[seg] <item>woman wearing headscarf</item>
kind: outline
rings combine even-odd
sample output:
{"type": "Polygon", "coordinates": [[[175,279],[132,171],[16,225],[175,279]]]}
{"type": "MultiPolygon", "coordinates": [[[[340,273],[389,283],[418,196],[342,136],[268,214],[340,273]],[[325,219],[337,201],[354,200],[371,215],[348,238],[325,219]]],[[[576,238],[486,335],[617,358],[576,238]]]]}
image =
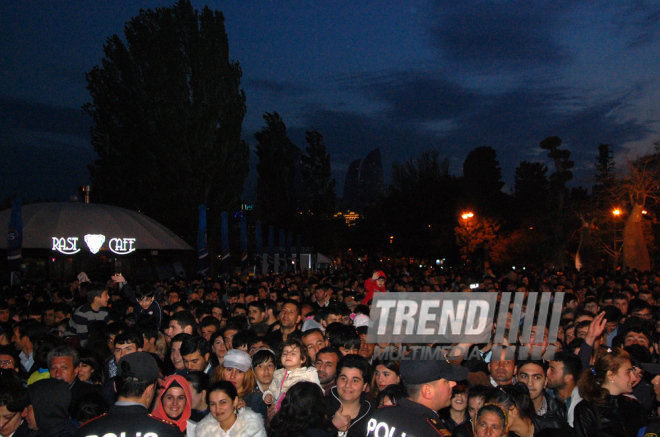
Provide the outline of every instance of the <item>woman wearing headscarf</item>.
{"type": "Polygon", "coordinates": [[[179,375],[170,375],[164,381],[152,416],[175,423],[182,432],[186,433],[187,437],[194,437],[196,424],[189,420],[191,416],[192,394],[188,383],[184,377],[179,375]]]}

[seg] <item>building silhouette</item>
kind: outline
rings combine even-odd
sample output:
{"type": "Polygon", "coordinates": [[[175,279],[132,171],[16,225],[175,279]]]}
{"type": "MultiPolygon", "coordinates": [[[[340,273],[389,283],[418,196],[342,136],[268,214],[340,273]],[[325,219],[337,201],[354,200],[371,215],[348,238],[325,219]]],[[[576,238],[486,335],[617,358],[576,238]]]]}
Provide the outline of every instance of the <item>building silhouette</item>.
{"type": "Polygon", "coordinates": [[[361,211],[368,205],[374,203],[385,194],[384,177],[380,149],[376,148],[368,153],[362,162],[360,159],[351,162],[348,169],[344,187],[344,194],[342,204],[343,209],[361,211]]]}

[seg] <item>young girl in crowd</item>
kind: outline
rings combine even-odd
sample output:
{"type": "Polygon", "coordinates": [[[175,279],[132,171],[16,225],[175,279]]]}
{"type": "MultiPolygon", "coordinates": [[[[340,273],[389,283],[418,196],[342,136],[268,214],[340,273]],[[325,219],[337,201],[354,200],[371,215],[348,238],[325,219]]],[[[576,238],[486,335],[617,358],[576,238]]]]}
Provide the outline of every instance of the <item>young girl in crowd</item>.
{"type": "Polygon", "coordinates": [[[283,346],[279,361],[283,367],[275,371],[273,375],[273,379],[268,389],[264,392],[263,399],[266,404],[271,404],[275,403],[277,412],[288,389],[298,382],[302,381],[306,381],[314,383],[321,387],[316,368],[311,366],[311,361],[303,344],[297,339],[288,339],[283,346]]]}

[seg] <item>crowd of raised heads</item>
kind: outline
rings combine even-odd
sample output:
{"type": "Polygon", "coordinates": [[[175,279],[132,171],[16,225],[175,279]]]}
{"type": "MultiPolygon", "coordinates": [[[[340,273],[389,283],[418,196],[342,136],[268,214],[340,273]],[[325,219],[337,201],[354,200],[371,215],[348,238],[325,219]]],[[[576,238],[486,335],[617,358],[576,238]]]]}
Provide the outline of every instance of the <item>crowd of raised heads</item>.
{"type": "MultiPolygon", "coordinates": [[[[163,281],[137,284],[121,275],[90,280],[84,272],[66,283],[29,283],[3,288],[0,297],[0,437],[120,436],[134,437],[337,436],[523,436],[660,436],[660,275],[650,272],[601,271],[596,273],[542,270],[492,272],[472,277],[457,271],[388,265],[372,268],[357,263],[329,272],[308,272],[215,279],[178,277],[163,281]],[[443,359],[410,359],[411,349],[400,344],[367,342],[374,293],[452,293],[477,291],[498,294],[497,314],[507,309],[504,344],[486,343],[451,344],[465,353],[443,359]],[[526,342],[521,333],[525,315],[539,308],[499,308],[502,292],[549,292],[551,303],[563,296],[559,328],[551,333],[536,321],[526,342]],[[379,352],[387,350],[404,351],[399,360],[379,352]],[[511,327],[520,328],[518,341],[510,341],[511,327]],[[522,349],[535,352],[521,356],[522,349]]],[[[432,350],[450,345],[430,343],[419,346],[432,350]]]]}

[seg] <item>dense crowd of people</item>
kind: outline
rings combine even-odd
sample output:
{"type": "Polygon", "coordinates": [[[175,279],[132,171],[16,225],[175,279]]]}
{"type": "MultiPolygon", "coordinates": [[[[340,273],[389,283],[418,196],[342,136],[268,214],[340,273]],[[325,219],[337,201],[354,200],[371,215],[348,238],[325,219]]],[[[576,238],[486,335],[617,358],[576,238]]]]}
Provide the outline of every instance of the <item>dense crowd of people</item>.
{"type": "Polygon", "coordinates": [[[119,436],[123,437],[348,436],[461,436],[578,436],[660,436],[660,365],[658,358],[660,331],[660,276],[635,272],[561,273],[545,270],[495,274],[490,270],[475,280],[458,272],[397,266],[372,271],[357,263],[332,272],[309,272],[212,280],[175,278],[154,283],[132,284],[120,274],[92,283],[84,273],[68,284],[42,283],[3,288],[0,297],[0,436],[9,437],[119,436]],[[401,345],[367,343],[371,301],[375,293],[451,293],[472,292],[549,292],[553,301],[563,295],[560,326],[556,332],[542,332],[535,322],[528,341],[510,341],[512,328],[522,332],[523,316],[539,309],[509,306],[503,343],[460,344],[466,353],[448,359],[390,359],[379,352],[401,345]],[[521,357],[520,349],[539,352],[521,357]]]}

